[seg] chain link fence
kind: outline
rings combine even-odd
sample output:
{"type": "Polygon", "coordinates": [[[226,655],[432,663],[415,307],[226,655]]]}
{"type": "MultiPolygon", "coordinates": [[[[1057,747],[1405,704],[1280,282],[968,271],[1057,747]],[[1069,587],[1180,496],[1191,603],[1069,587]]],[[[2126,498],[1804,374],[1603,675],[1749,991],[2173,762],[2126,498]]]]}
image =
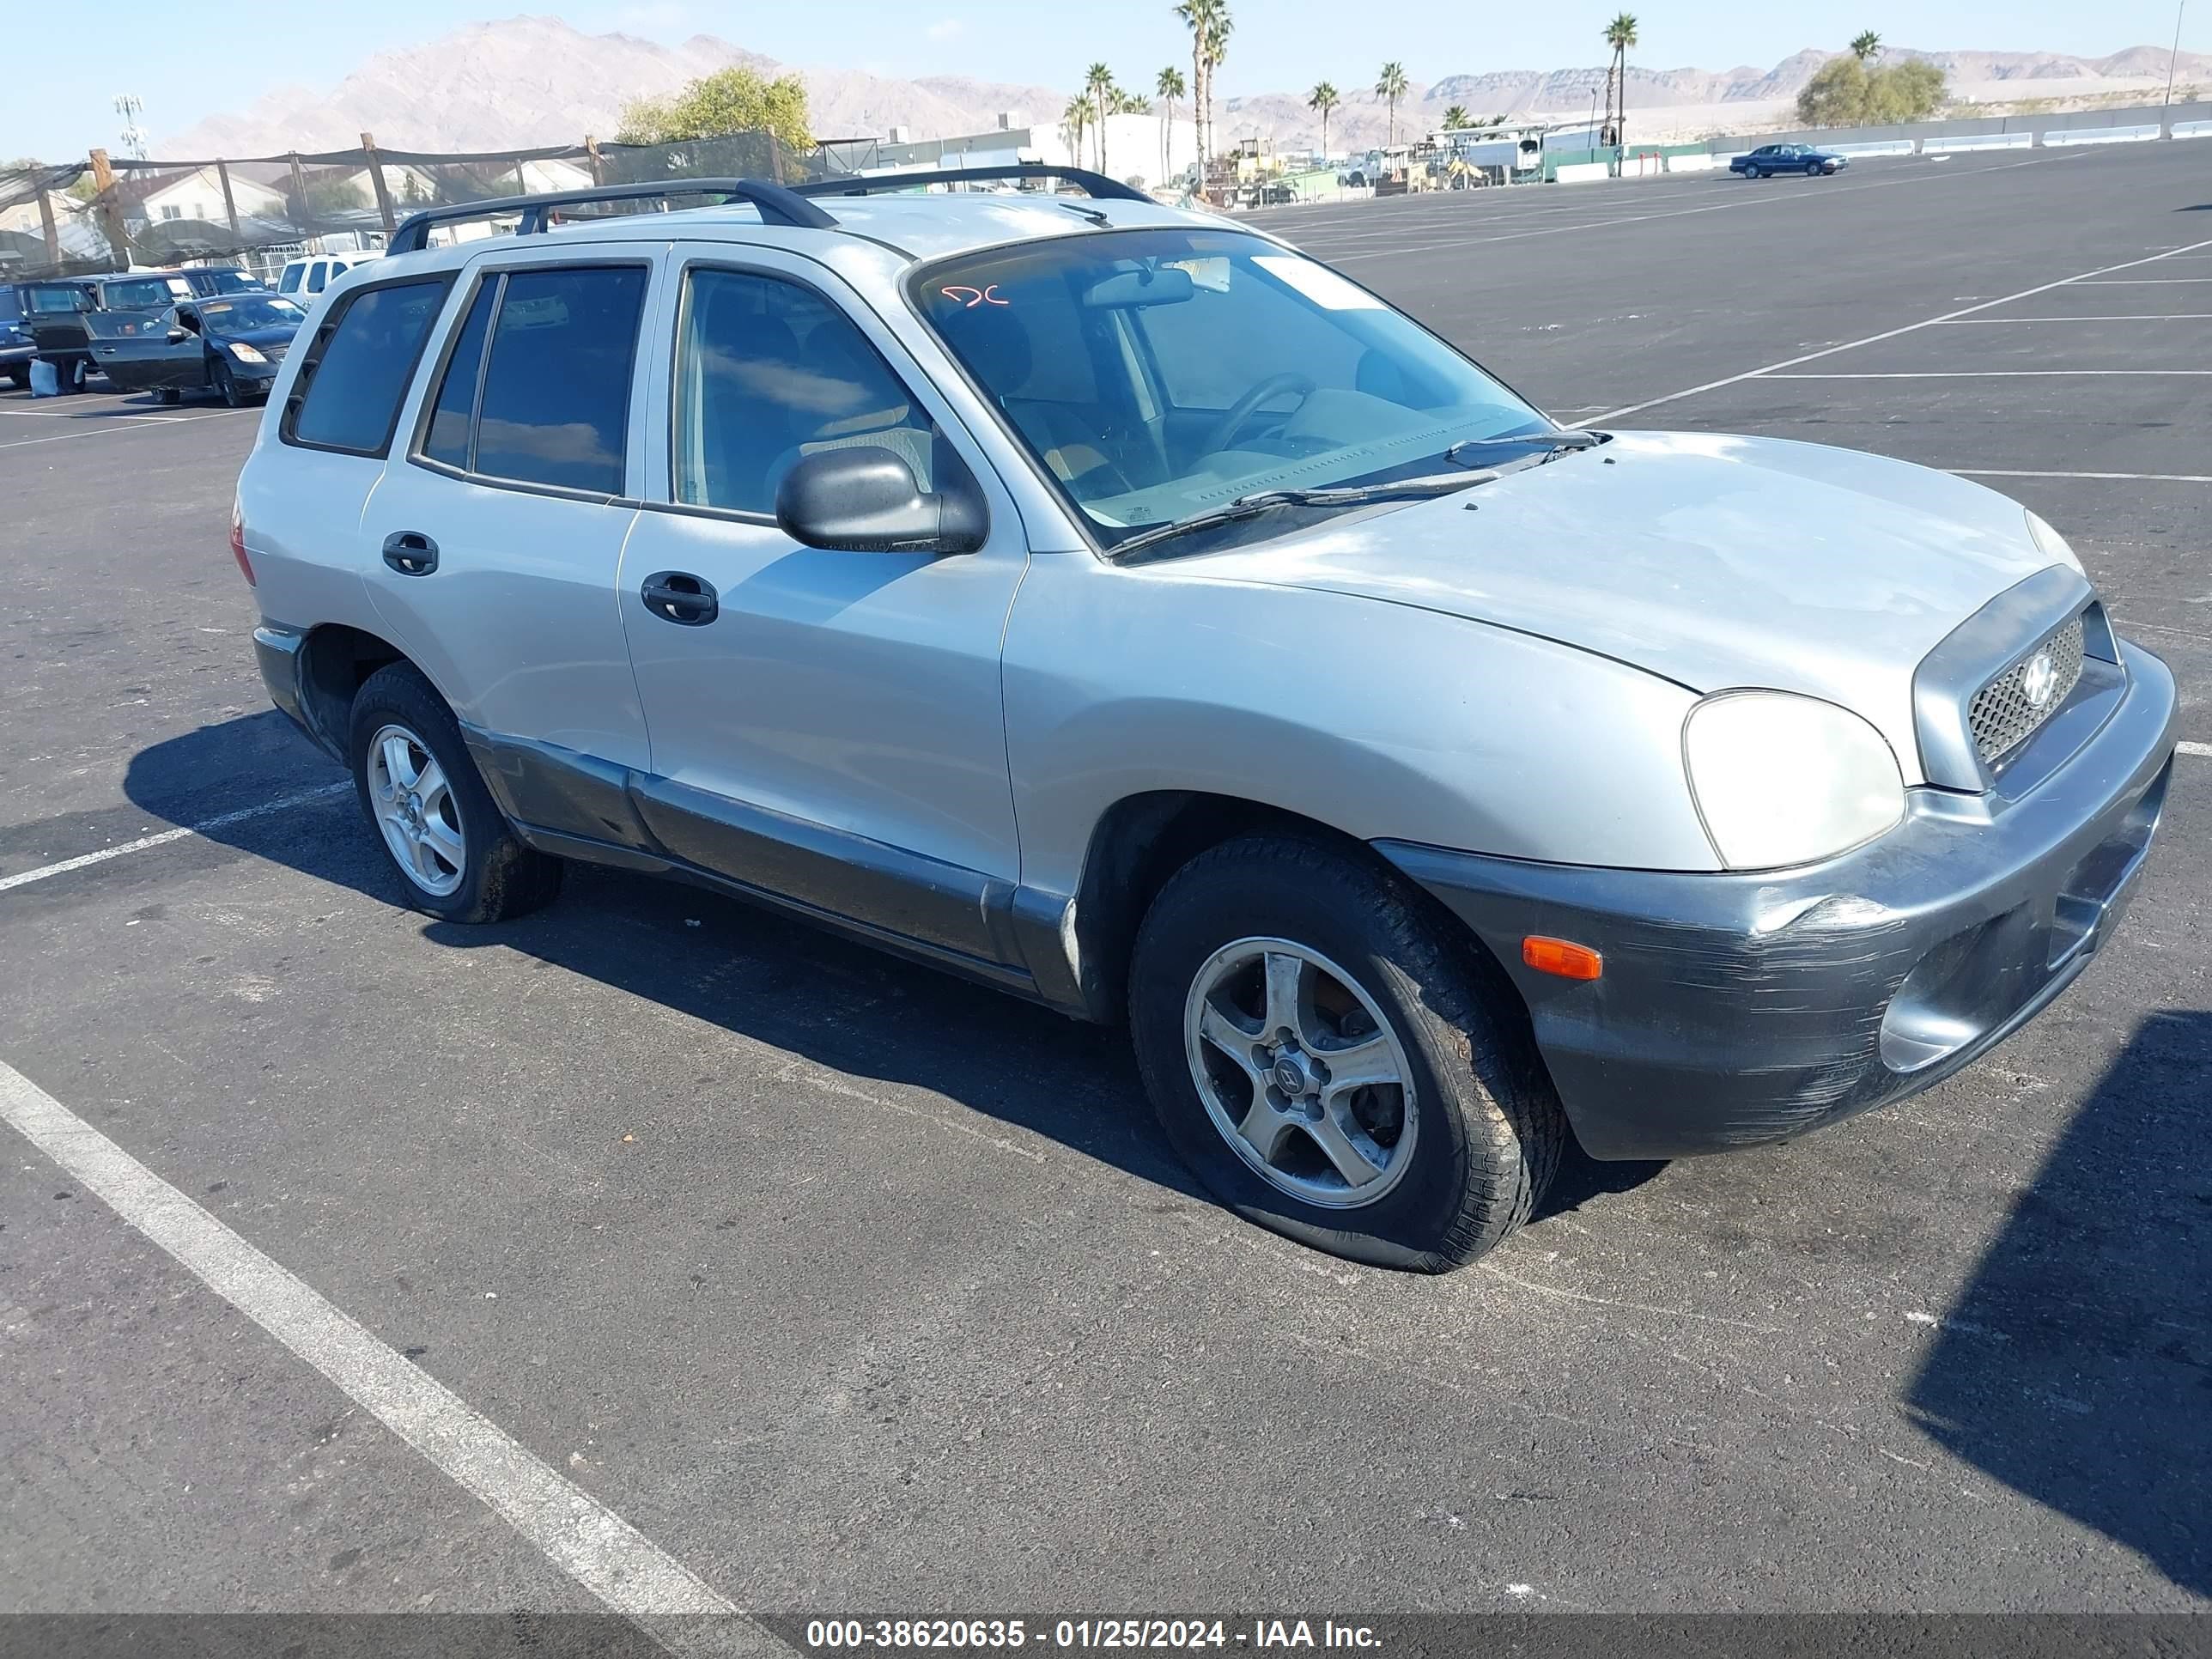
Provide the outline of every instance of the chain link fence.
{"type": "MultiPolygon", "coordinates": [[[[793,182],[855,171],[855,153],[833,143],[799,155],[764,131],[662,144],[583,143],[466,155],[380,149],[368,133],[356,149],[176,161],[92,155],[82,161],[0,167],[0,281],[214,263],[236,264],[270,279],[287,260],[306,254],[379,249],[412,211],[436,205],[588,189],[596,185],[710,177],[750,177],[793,182]]],[[[439,237],[497,234],[497,221],[442,230],[439,237]]],[[[635,201],[604,211],[641,210],[635,201]]]]}

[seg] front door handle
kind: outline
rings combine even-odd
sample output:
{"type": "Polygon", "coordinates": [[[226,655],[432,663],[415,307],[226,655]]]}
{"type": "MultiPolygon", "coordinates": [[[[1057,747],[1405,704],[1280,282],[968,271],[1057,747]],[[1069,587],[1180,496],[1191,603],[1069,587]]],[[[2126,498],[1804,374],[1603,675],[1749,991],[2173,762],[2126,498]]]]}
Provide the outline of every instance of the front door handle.
{"type": "Polygon", "coordinates": [[[439,556],[437,545],[432,538],[420,532],[404,531],[388,534],[382,544],[383,562],[396,573],[410,575],[425,575],[437,569],[439,556]]]}
{"type": "Polygon", "coordinates": [[[648,611],[663,620],[685,626],[701,626],[713,622],[720,612],[715,588],[699,577],[684,572],[659,572],[647,577],[640,588],[641,599],[648,611]]]}

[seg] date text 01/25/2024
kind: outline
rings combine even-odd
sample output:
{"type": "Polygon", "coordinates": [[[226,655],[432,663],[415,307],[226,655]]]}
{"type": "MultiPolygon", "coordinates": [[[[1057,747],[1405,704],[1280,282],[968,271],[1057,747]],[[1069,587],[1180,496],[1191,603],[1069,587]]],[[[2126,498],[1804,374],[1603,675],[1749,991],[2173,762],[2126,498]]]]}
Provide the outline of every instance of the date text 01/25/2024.
{"type": "Polygon", "coordinates": [[[1380,1635],[1369,1626],[1303,1619],[1254,1619],[1241,1626],[1218,1619],[1109,1618],[1042,1620],[855,1619],[809,1620],[805,1631],[806,1646],[815,1650],[1013,1650],[1034,1644],[1061,1650],[1097,1650],[1239,1649],[1254,1652],[1376,1649],[1381,1647],[1380,1635]]]}

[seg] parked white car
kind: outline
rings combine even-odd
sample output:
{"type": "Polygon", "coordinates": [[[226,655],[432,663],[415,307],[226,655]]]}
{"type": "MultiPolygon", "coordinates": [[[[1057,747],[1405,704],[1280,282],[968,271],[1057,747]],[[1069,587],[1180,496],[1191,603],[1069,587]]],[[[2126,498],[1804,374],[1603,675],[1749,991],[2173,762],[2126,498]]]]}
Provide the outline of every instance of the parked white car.
{"type": "Polygon", "coordinates": [[[1103,177],[1088,197],[896,193],[921,179],[839,180],[816,194],[730,180],[728,206],[578,224],[417,252],[440,209],[400,228],[390,258],[343,278],[285,362],[239,486],[234,547],[263,611],[255,641],[271,698],[350,772],[404,900],[454,922],[497,922],[550,898],[568,859],[699,880],[1091,1020],[1125,1020],[1165,1133],[1213,1193],[1250,1219],[1364,1261],[1437,1270],[1480,1255],[1532,1212],[1571,1131],[1596,1158],[1659,1158],[1778,1141],[1920,1091],[1976,1059],[2051,1002],[2112,933],[2146,859],[2172,769],[2175,682],[2158,658],[2121,639],[2058,532],[2002,495],[1956,477],[1858,453],[1760,438],[1565,429],[1382,300],[1266,233],[1160,206],[1103,177]]]}
{"type": "Polygon", "coordinates": [[[307,307],[331,283],[349,270],[381,257],[380,251],[366,250],[337,254],[305,256],[292,259],[283,267],[275,291],[307,307]]]}

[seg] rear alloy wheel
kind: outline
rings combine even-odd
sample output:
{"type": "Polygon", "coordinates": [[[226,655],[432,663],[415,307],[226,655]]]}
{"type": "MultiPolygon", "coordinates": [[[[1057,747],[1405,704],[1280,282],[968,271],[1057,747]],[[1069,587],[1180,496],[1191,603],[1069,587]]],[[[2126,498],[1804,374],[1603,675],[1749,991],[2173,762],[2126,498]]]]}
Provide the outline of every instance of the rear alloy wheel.
{"type": "Polygon", "coordinates": [[[501,921],[540,907],[557,892],[562,869],[560,860],[532,851],[519,840],[487,791],[453,716],[424,678],[409,664],[392,664],[373,673],[356,696],[350,721],[349,753],[358,798],[404,885],[407,902],[454,922],[476,923],[501,921]]]}
{"type": "Polygon", "coordinates": [[[1512,987],[1468,938],[1387,872],[1354,854],[1290,835],[1243,837],[1198,856],[1167,883],[1142,924],[1129,975],[1132,1036],[1148,1092],[1164,1131],[1200,1182],[1237,1213],[1321,1250],[1379,1266],[1441,1272],[1482,1255],[1527,1218],[1553,1175],[1567,1131],[1512,987]]]}

